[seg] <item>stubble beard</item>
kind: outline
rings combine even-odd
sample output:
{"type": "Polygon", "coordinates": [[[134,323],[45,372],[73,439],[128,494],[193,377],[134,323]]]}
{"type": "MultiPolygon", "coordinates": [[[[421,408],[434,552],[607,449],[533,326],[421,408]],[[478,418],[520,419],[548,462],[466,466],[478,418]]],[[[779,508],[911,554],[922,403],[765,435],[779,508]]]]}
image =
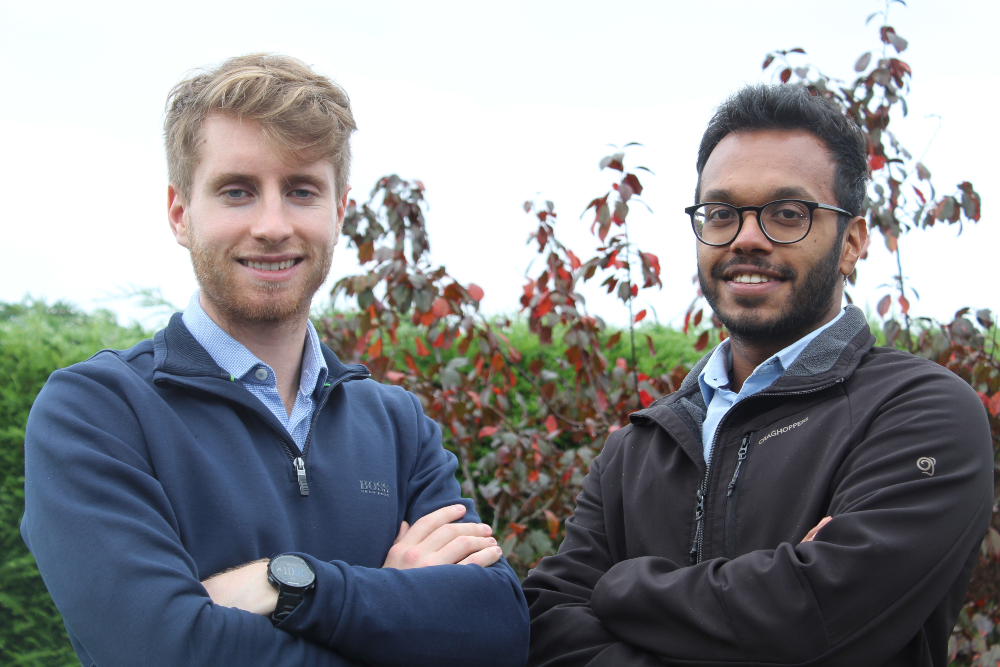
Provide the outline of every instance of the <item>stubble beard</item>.
{"type": "Polygon", "coordinates": [[[202,242],[197,234],[193,232],[190,250],[192,263],[197,281],[204,297],[211,302],[228,324],[236,326],[285,323],[308,313],[313,296],[325,280],[331,268],[334,243],[315,246],[298,253],[306,261],[312,261],[312,269],[292,283],[278,283],[250,279],[250,285],[243,285],[237,278],[238,264],[236,256],[256,253],[265,254],[287,251],[288,247],[274,247],[260,246],[249,252],[238,253],[234,250],[221,251],[202,242]]]}
{"type": "Polygon", "coordinates": [[[835,242],[829,252],[817,262],[799,282],[797,272],[786,267],[775,266],[761,258],[754,257],[738,258],[712,268],[712,281],[707,280],[700,266],[697,272],[701,290],[716,316],[734,338],[751,343],[767,343],[796,340],[816,326],[831,310],[841,276],[839,269],[841,254],[841,242],[835,242]],[[740,313],[726,313],[719,306],[719,290],[716,286],[724,280],[723,274],[729,266],[736,263],[776,271],[793,286],[783,313],[766,320],[757,309],[765,300],[766,296],[733,296],[736,305],[745,309],[740,313]]]}

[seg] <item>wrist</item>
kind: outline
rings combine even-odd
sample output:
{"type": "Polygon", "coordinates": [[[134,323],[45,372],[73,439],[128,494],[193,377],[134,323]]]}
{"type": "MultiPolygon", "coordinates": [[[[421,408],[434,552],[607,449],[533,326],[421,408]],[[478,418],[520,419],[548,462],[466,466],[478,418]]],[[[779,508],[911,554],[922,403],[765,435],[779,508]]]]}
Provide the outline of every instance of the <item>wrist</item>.
{"type": "Polygon", "coordinates": [[[316,577],[313,568],[301,557],[290,554],[281,554],[271,559],[267,565],[267,580],[275,595],[275,603],[270,616],[273,623],[278,624],[286,618],[303,602],[305,597],[315,586],[316,577]]]}

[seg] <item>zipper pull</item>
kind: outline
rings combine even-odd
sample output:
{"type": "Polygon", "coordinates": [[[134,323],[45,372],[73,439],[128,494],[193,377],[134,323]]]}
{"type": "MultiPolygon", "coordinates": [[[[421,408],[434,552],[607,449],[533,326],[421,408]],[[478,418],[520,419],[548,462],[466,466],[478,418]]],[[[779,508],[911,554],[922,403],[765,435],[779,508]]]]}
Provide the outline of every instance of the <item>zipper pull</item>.
{"type": "Polygon", "coordinates": [[[702,526],[704,511],[704,493],[700,488],[697,492],[697,499],[695,519],[695,534],[689,554],[691,566],[697,564],[698,560],[698,551],[702,530],[702,526]]]}
{"type": "Polygon", "coordinates": [[[744,437],[739,450],[738,451],[738,456],[737,465],[730,483],[727,489],[727,498],[731,495],[735,487],[742,463],[746,459],[749,443],[750,435],[748,432],[744,437]]]}
{"type": "Polygon", "coordinates": [[[304,461],[303,457],[297,457],[293,460],[293,464],[296,470],[298,484],[301,496],[308,496],[309,492],[304,461]]]}

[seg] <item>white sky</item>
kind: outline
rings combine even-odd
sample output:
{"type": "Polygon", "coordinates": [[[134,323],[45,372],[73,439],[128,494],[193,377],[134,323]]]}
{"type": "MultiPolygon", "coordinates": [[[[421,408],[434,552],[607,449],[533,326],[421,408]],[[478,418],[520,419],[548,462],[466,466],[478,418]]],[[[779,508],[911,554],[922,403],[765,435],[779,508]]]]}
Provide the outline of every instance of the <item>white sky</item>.
{"type": "MultiPolygon", "coordinates": [[[[580,214],[589,200],[606,192],[611,178],[596,167],[611,143],[641,142],[626,164],[649,166],[643,198],[655,213],[630,215],[632,237],[662,259],[664,290],[643,293],[663,322],[681,315],[693,296],[694,239],[682,210],[692,199],[696,147],[713,107],[742,84],[761,80],[762,57],[771,49],[801,46],[828,75],[850,78],[856,56],[878,46],[876,20],[866,28],[864,18],[884,5],[870,0],[819,1],[589,2],[582,1],[478,2],[357,1],[109,3],[0,1],[0,59],[7,64],[0,94],[0,195],[5,260],[0,267],[0,300],[17,301],[27,295],[113,308],[125,321],[144,315],[130,302],[108,298],[129,286],[160,288],[168,299],[182,306],[196,287],[186,251],[174,243],[166,221],[166,173],[160,135],[165,94],[188,70],[252,51],[276,51],[299,57],[342,84],[350,94],[360,131],[354,137],[353,195],[363,201],[379,176],[390,173],[425,181],[433,258],[464,282],[475,281],[486,290],[486,311],[516,311],[526,268],[537,254],[524,242],[534,220],[520,208],[526,198],[552,199],[560,216],[557,231],[584,260],[594,247],[580,214]]],[[[941,191],[969,179],[984,199],[984,219],[956,237],[957,227],[915,232],[901,239],[903,271],[922,296],[912,312],[945,318],[963,305],[1000,309],[994,260],[1000,232],[992,212],[1000,196],[995,120],[1000,87],[995,29],[1000,17],[1000,3],[956,0],[947,3],[912,0],[907,8],[894,4],[889,21],[912,46],[902,56],[915,71],[909,117],[890,127],[919,157],[942,117],[944,123],[924,159],[941,191]]],[[[895,267],[878,233],[854,296],[874,307],[895,267]]],[[[623,308],[592,290],[591,309],[611,321],[624,322],[623,308]]],[[[317,298],[326,298],[333,280],[358,268],[341,244],[330,281],[317,298]]]]}

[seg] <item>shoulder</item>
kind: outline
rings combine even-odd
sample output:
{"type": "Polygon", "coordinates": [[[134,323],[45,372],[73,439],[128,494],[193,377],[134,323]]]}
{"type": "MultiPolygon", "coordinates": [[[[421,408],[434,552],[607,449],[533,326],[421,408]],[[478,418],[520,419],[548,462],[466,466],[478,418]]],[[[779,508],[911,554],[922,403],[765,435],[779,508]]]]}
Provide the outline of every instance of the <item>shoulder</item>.
{"type": "Polygon", "coordinates": [[[40,397],[65,384],[88,384],[88,380],[102,387],[113,391],[117,387],[130,384],[148,384],[152,382],[153,370],[153,342],[148,338],[125,350],[105,349],[97,352],[88,359],[57,370],[52,373],[40,397]]]}
{"type": "Polygon", "coordinates": [[[854,392],[865,394],[876,400],[878,396],[888,398],[905,394],[934,396],[945,405],[963,405],[983,410],[981,401],[971,386],[952,371],[934,362],[897,349],[882,347],[873,347],[862,359],[852,376],[846,380],[845,388],[849,393],[854,392]]]}

